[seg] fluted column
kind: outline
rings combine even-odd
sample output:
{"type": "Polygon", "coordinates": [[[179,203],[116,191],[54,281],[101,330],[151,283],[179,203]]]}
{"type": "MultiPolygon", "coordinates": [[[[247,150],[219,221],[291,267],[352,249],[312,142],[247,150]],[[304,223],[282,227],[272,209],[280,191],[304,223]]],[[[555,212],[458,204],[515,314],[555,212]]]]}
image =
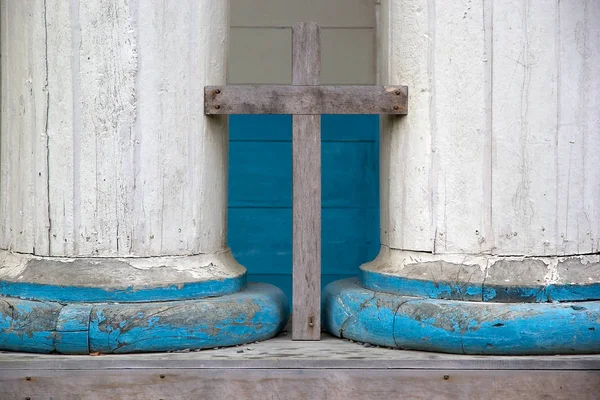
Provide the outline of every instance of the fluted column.
{"type": "Polygon", "coordinates": [[[452,2],[437,0],[381,0],[379,7],[380,84],[406,84],[409,88],[409,112],[405,118],[382,117],[381,140],[381,251],[376,259],[360,267],[360,279],[334,282],[324,290],[325,327],[337,336],[401,348],[475,354],[517,354],[598,353],[600,344],[596,331],[600,328],[600,96],[600,3],[592,1],[512,1],[452,2]]]}
{"type": "MultiPolygon", "coordinates": [[[[227,174],[227,119],[203,116],[203,86],[225,83],[229,2],[208,0],[166,3],[152,0],[127,0],[77,1],[29,0],[25,1],[2,1],[2,115],[0,157],[0,213],[3,219],[0,229],[1,258],[5,260],[0,272],[11,281],[24,274],[39,284],[52,275],[52,284],[99,286],[111,289],[132,284],[150,286],[228,278],[241,279],[246,271],[235,262],[226,246],[227,174]],[[30,262],[36,257],[65,257],[67,264],[30,262]],[[74,259],[97,257],[94,267],[74,259]],[[59,268],[57,274],[44,268],[59,268]]],[[[243,287],[241,282],[227,291],[243,287]]]]}
{"type": "MultiPolygon", "coordinates": [[[[600,125],[600,70],[596,67],[600,61],[600,5],[592,1],[558,2],[512,0],[508,2],[487,1],[467,4],[419,0],[388,0],[381,3],[380,50],[380,79],[382,84],[406,84],[410,87],[409,115],[403,119],[382,117],[381,159],[381,231],[382,253],[378,259],[363,269],[400,273],[408,266],[428,269],[432,262],[477,265],[483,272],[498,261],[510,260],[493,268],[498,279],[518,278],[529,283],[554,283],[573,273],[560,268],[565,257],[576,257],[584,268],[590,263],[597,265],[600,246],[600,125]],[[534,258],[525,266],[517,266],[525,258],[534,258]]],[[[600,282],[600,276],[592,274],[579,283],[600,282]]]]}

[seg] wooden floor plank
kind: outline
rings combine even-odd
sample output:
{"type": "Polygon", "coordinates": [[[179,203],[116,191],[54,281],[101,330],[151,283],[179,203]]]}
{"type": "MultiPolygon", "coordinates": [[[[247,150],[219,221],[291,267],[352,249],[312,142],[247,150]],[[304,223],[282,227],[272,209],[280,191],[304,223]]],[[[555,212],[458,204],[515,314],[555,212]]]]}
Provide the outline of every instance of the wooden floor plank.
{"type": "Polygon", "coordinates": [[[145,370],[65,371],[5,371],[0,378],[0,399],[103,399],[208,399],[212,400],[229,399],[318,399],[339,400],[366,399],[481,399],[485,398],[520,399],[596,399],[600,389],[600,373],[593,371],[547,371],[517,370],[513,371],[379,370],[219,370],[215,369],[195,370],[178,369],[165,371],[145,370]]]}
{"type": "Polygon", "coordinates": [[[161,353],[94,356],[74,356],[0,352],[0,377],[7,370],[94,370],[117,369],[300,369],[385,369],[508,370],[600,370],[600,355],[546,356],[476,356],[400,350],[371,346],[339,339],[324,334],[321,341],[292,341],[289,334],[283,334],[271,340],[239,346],[194,352],[161,353]]]}

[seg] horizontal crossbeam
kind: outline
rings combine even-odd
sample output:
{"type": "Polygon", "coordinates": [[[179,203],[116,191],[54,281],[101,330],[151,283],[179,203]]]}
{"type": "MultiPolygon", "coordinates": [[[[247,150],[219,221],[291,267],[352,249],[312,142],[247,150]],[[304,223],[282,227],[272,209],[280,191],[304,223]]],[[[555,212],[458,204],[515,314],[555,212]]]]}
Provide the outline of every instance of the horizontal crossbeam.
{"type": "Polygon", "coordinates": [[[205,114],[283,114],[306,115],[331,114],[390,114],[403,115],[408,113],[408,88],[404,86],[302,86],[280,85],[228,85],[224,86],[205,86],[205,114]]]}

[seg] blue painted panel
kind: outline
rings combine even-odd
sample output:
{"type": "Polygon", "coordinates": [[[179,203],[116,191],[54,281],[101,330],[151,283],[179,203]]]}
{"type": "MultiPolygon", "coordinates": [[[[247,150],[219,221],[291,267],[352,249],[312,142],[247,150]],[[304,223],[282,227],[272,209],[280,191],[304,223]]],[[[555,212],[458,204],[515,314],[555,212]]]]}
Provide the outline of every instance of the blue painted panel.
{"type": "MultiPolygon", "coordinates": [[[[292,207],[292,181],[291,142],[246,141],[246,142],[230,142],[229,199],[229,207],[292,207]]],[[[377,146],[376,142],[348,142],[322,142],[322,203],[324,207],[378,207],[377,146]]]]}
{"type": "MultiPolygon", "coordinates": [[[[292,292],[292,277],[290,271],[285,274],[253,274],[248,276],[249,282],[260,282],[276,286],[285,292],[291,294],[292,292]]],[[[327,274],[321,276],[321,288],[323,289],[332,282],[342,279],[344,279],[356,276],[356,273],[351,273],[347,274],[327,274]]],[[[290,304],[292,299],[291,296],[287,296],[290,304]]]]}
{"type": "Polygon", "coordinates": [[[275,141],[291,141],[292,115],[231,115],[229,118],[229,134],[230,142],[237,141],[254,141],[258,140],[275,141]]]}
{"type": "MultiPolygon", "coordinates": [[[[291,205],[292,187],[291,139],[292,119],[287,115],[235,115],[230,117],[229,221],[228,242],[237,260],[247,268],[251,279],[263,279],[280,287],[291,297],[292,229],[291,205]]],[[[341,276],[356,275],[360,265],[375,258],[379,250],[378,144],[379,117],[372,115],[323,115],[322,120],[322,190],[323,208],[322,232],[323,236],[322,251],[323,283],[341,276]]]]}
{"type": "Polygon", "coordinates": [[[292,169],[291,154],[291,142],[269,142],[252,141],[248,142],[230,142],[229,155],[229,207],[291,207],[292,190],[291,173],[292,169]]]}
{"type": "MultiPolygon", "coordinates": [[[[292,261],[292,219],[291,208],[231,208],[229,218],[229,243],[237,260],[248,268],[249,273],[290,274],[292,261]]],[[[322,209],[322,266],[323,274],[340,273],[357,274],[359,265],[376,257],[379,247],[378,234],[378,226],[372,222],[378,220],[378,209],[322,209]]]]}
{"type": "MultiPolygon", "coordinates": [[[[292,119],[290,115],[231,115],[229,121],[229,133],[230,141],[291,141],[292,119]]],[[[321,123],[323,141],[376,141],[379,127],[379,116],[375,115],[323,115],[321,123]]]]}
{"type": "Polygon", "coordinates": [[[380,117],[377,115],[323,115],[321,120],[322,136],[322,141],[370,141],[377,142],[379,133],[379,121],[380,117]]]}

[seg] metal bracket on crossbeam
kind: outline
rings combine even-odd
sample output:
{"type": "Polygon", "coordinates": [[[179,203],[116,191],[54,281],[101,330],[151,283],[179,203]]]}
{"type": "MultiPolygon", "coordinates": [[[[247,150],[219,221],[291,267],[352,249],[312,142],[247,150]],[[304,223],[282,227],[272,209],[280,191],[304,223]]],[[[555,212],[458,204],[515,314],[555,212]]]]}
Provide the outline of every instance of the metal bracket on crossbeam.
{"type": "Polygon", "coordinates": [[[205,86],[205,114],[281,114],[304,115],[335,114],[382,114],[405,115],[408,110],[408,88],[404,86],[305,86],[283,85],[228,85],[224,86],[205,86]]]}

